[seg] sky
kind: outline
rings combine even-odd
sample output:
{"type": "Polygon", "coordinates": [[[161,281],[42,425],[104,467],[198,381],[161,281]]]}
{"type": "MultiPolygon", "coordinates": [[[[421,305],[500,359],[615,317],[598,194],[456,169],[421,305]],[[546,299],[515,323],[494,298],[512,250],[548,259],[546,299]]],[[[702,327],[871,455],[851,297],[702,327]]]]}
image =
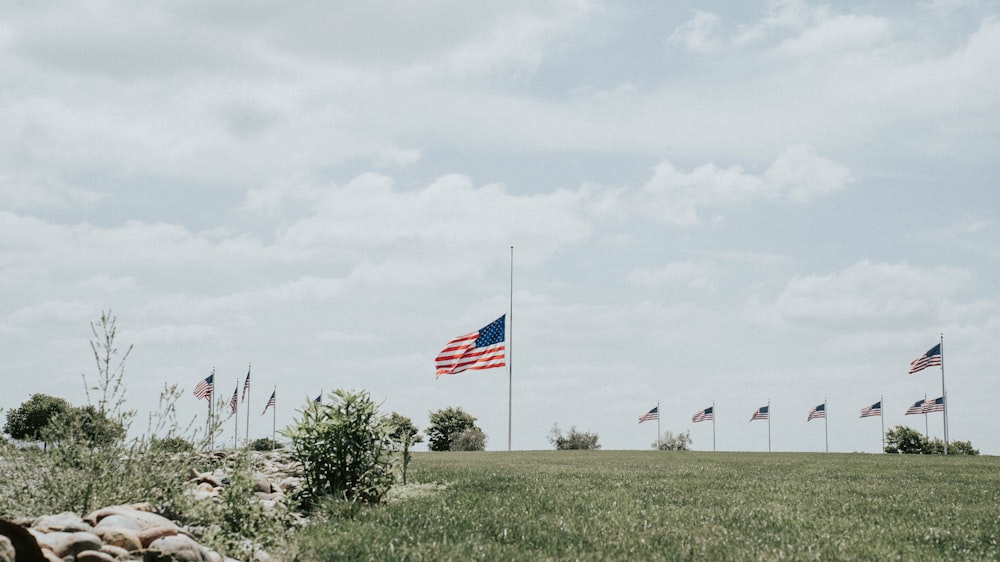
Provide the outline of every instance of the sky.
{"type": "MultiPolygon", "coordinates": [[[[1000,395],[996,350],[1000,337],[1000,5],[984,0],[905,2],[604,2],[589,0],[274,3],[254,1],[96,2],[4,2],[0,10],[0,408],[13,409],[38,392],[86,404],[85,380],[96,380],[90,325],[109,309],[116,318],[119,353],[132,346],[124,366],[128,405],[138,411],[134,430],[142,431],[165,386],[178,385],[178,417],[203,424],[207,405],[191,394],[196,383],[215,371],[218,397],[225,400],[251,370],[250,438],[290,425],[312,397],[338,389],[368,391],[384,413],[399,412],[426,429],[429,412],[457,405],[476,417],[493,450],[517,450],[548,449],[552,426],[598,433],[604,449],[649,449],[658,427],[637,418],[659,404],[661,431],[690,432],[694,450],[713,450],[713,423],[691,423],[693,413],[715,404],[715,449],[737,451],[825,451],[878,453],[881,429],[903,424],[942,438],[944,416],[904,416],[913,401],[948,394],[949,437],[1000,455],[995,406],[1000,395]],[[434,357],[448,340],[484,326],[507,313],[508,367],[434,378],[434,357]],[[909,375],[908,364],[944,338],[944,366],[909,375]],[[885,418],[859,418],[860,409],[883,399],[885,418]],[[771,405],[771,422],[749,421],[755,408],[771,405]],[[829,418],[806,422],[810,409],[824,402],[829,418]],[[276,415],[260,415],[273,389],[276,415]]],[[[219,445],[234,434],[228,419],[219,445]]]]}

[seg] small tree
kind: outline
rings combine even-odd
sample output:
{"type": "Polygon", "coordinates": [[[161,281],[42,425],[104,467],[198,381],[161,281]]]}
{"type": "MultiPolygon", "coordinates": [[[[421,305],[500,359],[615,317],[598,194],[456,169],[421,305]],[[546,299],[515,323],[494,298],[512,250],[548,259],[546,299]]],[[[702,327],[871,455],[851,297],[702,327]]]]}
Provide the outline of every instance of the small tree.
{"type": "Polygon", "coordinates": [[[389,418],[388,423],[391,429],[390,438],[401,452],[402,458],[402,483],[407,485],[407,474],[408,468],[411,458],[410,449],[412,445],[423,441],[423,436],[418,433],[418,429],[409,418],[393,411],[389,418]]]}
{"type": "Polygon", "coordinates": [[[4,431],[13,438],[18,440],[39,441],[43,440],[51,422],[59,418],[65,420],[74,408],[64,399],[38,393],[33,395],[16,409],[8,411],[4,431]]]}
{"type": "Polygon", "coordinates": [[[452,437],[450,451],[480,451],[485,450],[486,440],[486,434],[478,427],[473,427],[462,431],[452,437]]]}
{"type": "Polygon", "coordinates": [[[547,439],[555,446],[556,450],[596,450],[602,448],[598,443],[598,433],[593,433],[578,431],[575,426],[572,426],[568,433],[564,435],[558,425],[554,424],[547,439]]]}
{"type": "Polygon", "coordinates": [[[690,450],[690,446],[692,442],[689,432],[679,433],[675,435],[671,430],[666,430],[659,442],[653,442],[651,446],[653,449],[673,451],[685,451],[690,450]]]}
{"type": "MultiPolygon", "coordinates": [[[[457,449],[452,446],[455,439],[466,430],[476,429],[480,435],[483,446],[480,450],[485,447],[485,434],[475,424],[476,418],[467,413],[460,407],[449,407],[430,413],[430,424],[426,431],[429,441],[429,450],[434,451],[465,450],[477,450],[475,449],[457,449]]],[[[466,446],[476,440],[479,436],[474,434],[470,434],[463,437],[462,446],[466,446]]]]}

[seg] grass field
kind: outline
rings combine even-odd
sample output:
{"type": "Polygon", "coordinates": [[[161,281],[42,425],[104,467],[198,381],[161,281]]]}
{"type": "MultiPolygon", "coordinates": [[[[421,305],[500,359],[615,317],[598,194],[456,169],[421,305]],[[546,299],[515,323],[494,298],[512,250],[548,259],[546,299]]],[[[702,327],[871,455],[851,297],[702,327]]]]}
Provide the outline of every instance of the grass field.
{"type": "Polygon", "coordinates": [[[429,486],[411,488],[407,499],[382,506],[362,508],[310,526],[297,540],[299,560],[996,560],[1000,559],[1000,458],[845,454],[574,451],[435,453],[414,454],[411,481],[445,485],[435,490],[429,486]]]}

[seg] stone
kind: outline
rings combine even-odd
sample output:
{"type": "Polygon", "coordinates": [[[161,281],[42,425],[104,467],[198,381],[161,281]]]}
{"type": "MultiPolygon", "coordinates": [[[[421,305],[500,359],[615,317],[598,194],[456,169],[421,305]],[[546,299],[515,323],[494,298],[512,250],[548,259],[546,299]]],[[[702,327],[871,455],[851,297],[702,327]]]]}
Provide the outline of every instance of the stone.
{"type": "Polygon", "coordinates": [[[24,527],[5,520],[0,519],[0,535],[12,546],[17,562],[41,562],[45,560],[43,553],[38,543],[33,534],[24,527]]]}
{"type": "Polygon", "coordinates": [[[76,514],[71,512],[63,512],[58,514],[42,516],[35,519],[32,523],[31,527],[44,532],[56,531],[77,532],[92,532],[93,527],[76,514]]]}
{"type": "Polygon", "coordinates": [[[3,535],[0,535],[0,562],[16,562],[16,553],[13,544],[9,538],[3,535]]]}
{"type": "Polygon", "coordinates": [[[87,532],[69,532],[57,531],[46,533],[38,532],[31,528],[32,533],[42,548],[48,548],[59,558],[76,555],[80,552],[87,550],[99,550],[102,544],[101,540],[97,535],[87,532]]]}
{"type": "Polygon", "coordinates": [[[151,527],[144,529],[138,533],[138,537],[143,547],[147,547],[153,542],[161,538],[177,535],[181,533],[181,529],[179,527],[172,525],[164,526],[151,527]]]}
{"type": "Polygon", "coordinates": [[[130,551],[122,547],[111,545],[106,543],[102,546],[100,551],[110,555],[114,558],[118,560],[124,560],[129,559],[130,551]]]}
{"type": "Polygon", "coordinates": [[[266,476],[258,472],[254,474],[254,492],[269,494],[273,491],[271,483],[266,476]]]}
{"type": "Polygon", "coordinates": [[[102,540],[105,545],[110,545],[121,548],[129,552],[138,550],[142,548],[142,543],[139,535],[139,531],[131,528],[104,526],[103,529],[100,525],[94,530],[102,540]]]}
{"type": "Polygon", "coordinates": [[[143,555],[143,562],[209,562],[208,550],[189,537],[182,535],[177,535],[160,538],[151,543],[143,555]]]}
{"type": "Polygon", "coordinates": [[[116,562],[116,558],[102,551],[88,550],[79,553],[76,557],[76,562],[116,562]]]}
{"type": "Polygon", "coordinates": [[[142,502],[138,503],[112,506],[110,506],[96,510],[84,516],[83,519],[95,527],[101,519],[107,516],[124,512],[132,512],[136,511],[153,512],[153,506],[147,502],[142,502]]]}

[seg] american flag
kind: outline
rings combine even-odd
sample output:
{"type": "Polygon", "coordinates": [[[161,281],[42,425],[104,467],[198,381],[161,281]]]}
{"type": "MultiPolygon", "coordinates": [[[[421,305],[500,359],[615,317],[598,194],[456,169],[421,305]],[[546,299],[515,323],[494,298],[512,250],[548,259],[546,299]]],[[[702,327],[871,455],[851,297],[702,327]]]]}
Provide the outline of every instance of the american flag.
{"type": "Polygon", "coordinates": [[[692,418],[692,422],[714,421],[714,406],[701,410],[694,414],[692,418]]]}
{"type": "Polygon", "coordinates": [[[911,362],[910,367],[909,374],[914,374],[928,367],[942,365],[941,344],[939,343],[929,350],[923,355],[911,362]]]}
{"type": "Polygon", "coordinates": [[[214,373],[203,380],[199,381],[194,390],[194,395],[199,399],[206,399],[210,400],[214,389],[214,373]]]}
{"type": "Polygon", "coordinates": [[[934,400],[925,401],[923,408],[923,413],[938,412],[943,412],[944,408],[944,397],[940,397],[934,400]]]}
{"type": "Polygon", "coordinates": [[[763,406],[757,409],[752,416],[750,420],[751,422],[757,420],[769,420],[769,405],[767,406],[763,406]]]}
{"type": "Polygon", "coordinates": [[[910,407],[909,407],[905,413],[905,415],[917,414],[921,414],[925,413],[924,408],[924,404],[927,400],[918,400],[910,407]]]}
{"type": "Polygon", "coordinates": [[[486,369],[505,366],[505,314],[493,322],[477,331],[457,337],[449,341],[436,358],[436,377],[445,374],[455,374],[470,369],[486,369]]]}
{"type": "Polygon", "coordinates": [[[246,402],[247,397],[250,389],[250,366],[248,366],[248,371],[244,385],[241,400],[242,402],[246,402]]]}
{"type": "Polygon", "coordinates": [[[268,409],[274,407],[276,402],[276,391],[273,391],[261,415],[264,415],[268,409]]]}
{"type": "Polygon", "coordinates": [[[642,423],[646,421],[657,420],[659,419],[658,406],[653,408],[645,414],[639,417],[639,423],[642,423]]]}
{"type": "Polygon", "coordinates": [[[809,413],[807,417],[807,422],[813,419],[822,418],[826,418],[825,403],[815,406],[809,413]]]}
{"type": "Polygon", "coordinates": [[[315,404],[316,402],[317,404],[322,403],[322,393],[318,394],[314,400],[315,404]]]}
{"type": "Polygon", "coordinates": [[[881,400],[872,405],[861,409],[860,416],[862,418],[869,417],[882,416],[882,404],[881,400]]]}
{"type": "Polygon", "coordinates": [[[239,386],[237,380],[237,385],[232,396],[229,404],[234,415],[237,411],[239,386]]]}

